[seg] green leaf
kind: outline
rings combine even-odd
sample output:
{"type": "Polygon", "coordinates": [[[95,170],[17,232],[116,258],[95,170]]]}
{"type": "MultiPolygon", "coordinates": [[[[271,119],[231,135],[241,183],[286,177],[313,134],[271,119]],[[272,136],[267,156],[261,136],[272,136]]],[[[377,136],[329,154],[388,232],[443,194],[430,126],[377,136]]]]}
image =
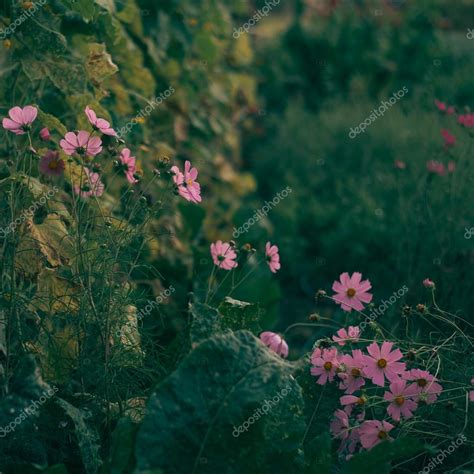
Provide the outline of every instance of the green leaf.
{"type": "Polygon", "coordinates": [[[326,431],[305,445],[305,459],[308,464],[307,467],[306,474],[330,474],[333,463],[333,458],[331,448],[331,435],[326,431]]]}
{"type": "Polygon", "coordinates": [[[133,471],[134,461],[134,455],[133,450],[134,440],[137,429],[137,425],[133,423],[129,418],[120,418],[112,435],[112,439],[109,459],[107,473],[112,474],[125,474],[133,471]]]}
{"type": "Polygon", "coordinates": [[[47,127],[48,129],[57,131],[62,138],[66,134],[67,130],[65,126],[55,117],[42,111],[41,109],[38,109],[38,118],[44,127],[47,127]]]}
{"type": "Polygon", "coordinates": [[[212,63],[217,59],[218,53],[218,48],[215,39],[211,33],[203,30],[197,33],[195,38],[195,42],[197,53],[201,59],[212,63]]]}
{"type": "Polygon", "coordinates": [[[75,432],[81,455],[85,471],[88,474],[96,474],[102,462],[99,453],[99,437],[95,429],[89,426],[86,420],[90,418],[91,413],[87,413],[75,407],[68,402],[60,398],[56,398],[56,402],[73,421],[75,428],[75,432]]]}
{"type": "Polygon", "coordinates": [[[389,474],[391,470],[391,461],[401,458],[406,459],[414,455],[423,450],[423,447],[419,441],[412,438],[407,437],[405,438],[400,438],[392,442],[383,442],[373,448],[369,451],[356,455],[343,465],[341,470],[341,474],[366,474],[369,472],[377,472],[377,474],[389,474]]]}
{"type": "Polygon", "coordinates": [[[160,384],[150,398],[147,408],[147,414],[137,436],[136,449],[138,472],[143,473],[150,469],[160,468],[167,472],[181,474],[227,472],[232,473],[257,472],[262,474],[278,472],[294,473],[302,471],[301,442],[305,428],[302,415],[303,405],[301,390],[291,375],[291,365],[270,351],[248,331],[239,331],[235,333],[217,335],[200,343],[182,362],[178,369],[160,384]]]}
{"type": "Polygon", "coordinates": [[[216,309],[201,303],[195,303],[190,306],[190,311],[192,319],[190,333],[191,344],[196,344],[201,341],[210,337],[214,334],[224,332],[226,331],[223,324],[222,317],[216,309]]]}
{"type": "Polygon", "coordinates": [[[67,6],[71,10],[79,14],[86,23],[87,23],[94,19],[98,12],[98,9],[94,0],[61,0],[63,4],[67,6]]]}
{"type": "Polygon", "coordinates": [[[258,335],[261,331],[261,328],[259,324],[260,310],[259,305],[234,299],[226,296],[224,302],[220,304],[219,308],[218,308],[223,317],[225,326],[233,330],[244,329],[251,331],[254,335],[258,335]]]}
{"type": "Polygon", "coordinates": [[[85,67],[89,78],[94,85],[99,85],[106,79],[114,74],[118,71],[117,65],[113,63],[112,59],[109,53],[108,53],[104,44],[96,43],[92,43],[88,45],[89,51],[85,67]]]}

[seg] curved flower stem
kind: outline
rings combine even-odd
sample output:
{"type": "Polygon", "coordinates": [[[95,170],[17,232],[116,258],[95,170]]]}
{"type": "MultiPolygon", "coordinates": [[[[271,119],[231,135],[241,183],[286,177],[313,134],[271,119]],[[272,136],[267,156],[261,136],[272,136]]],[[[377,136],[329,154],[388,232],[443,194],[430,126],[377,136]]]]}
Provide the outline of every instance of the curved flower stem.
{"type": "Polygon", "coordinates": [[[304,445],[304,443],[310,428],[318,409],[320,402],[325,391],[326,385],[324,385],[321,392],[317,403],[305,431],[301,444],[304,445]]]}

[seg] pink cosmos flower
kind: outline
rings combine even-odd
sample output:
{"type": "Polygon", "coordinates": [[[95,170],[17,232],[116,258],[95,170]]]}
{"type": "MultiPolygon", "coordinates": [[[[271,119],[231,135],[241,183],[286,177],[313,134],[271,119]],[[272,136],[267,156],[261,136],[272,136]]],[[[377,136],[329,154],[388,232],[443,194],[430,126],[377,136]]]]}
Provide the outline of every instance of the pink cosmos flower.
{"type": "Polygon", "coordinates": [[[369,303],[372,299],[373,295],[367,292],[371,289],[371,284],[369,280],[365,280],[361,281],[362,274],[358,272],[354,272],[350,278],[348,272],[345,272],[340,275],[340,281],[334,281],[332,288],[336,293],[333,298],[337,304],[340,304],[342,309],[349,312],[353,309],[360,311],[364,309],[363,303],[369,303]]]}
{"type": "Polygon", "coordinates": [[[338,439],[344,440],[349,437],[349,419],[347,413],[342,410],[337,409],[334,414],[335,418],[330,424],[330,430],[334,437],[338,439]]]}
{"type": "Polygon", "coordinates": [[[425,288],[433,288],[435,287],[435,283],[428,278],[426,278],[423,280],[423,284],[425,288]]]}
{"type": "Polygon", "coordinates": [[[393,440],[388,434],[394,427],[393,425],[385,421],[373,420],[368,420],[363,423],[359,429],[359,438],[362,445],[365,449],[370,449],[381,442],[385,440],[393,440]]]}
{"type": "Polygon", "coordinates": [[[267,331],[260,334],[260,338],[263,343],[276,353],[285,358],[288,356],[288,345],[283,338],[279,335],[269,331],[267,331]]]}
{"type": "Polygon", "coordinates": [[[352,412],[354,407],[362,408],[362,412],[357,417],[359,421],[365,418],[365,405],[367,401],[367,397],[363,395],[361,396],[348,395],[344,395],[340,397],[340,402],[344,407],[344,411],[350,416],[352,412]]]}
{"type": "Polygon", "coordinates": [[[474,114],[465,114],[463,115],[459,115],[458,118],[458,123],[466,127],[471,128],[469,127],[474,127],[474,114]]]}
{"type": "Polygon", "coordinates": [[[9,114],[10,118],[4,118],[2,122],[3,127],[8,130],[17,135],[22,135],[29,131],[31,127],[32,122],[36,119],[38,111],[36,107],[30,106],[25,106],[23,109],[17,106],[9,109],[9,114]]]}
{"type": "Polygon", "coordinates": [[[324,385],[325,383],[333,381],[339,363],[337,357],[337,350],[332,348],[323,350],[316,348],[311,357],[311,362],[313,366],[310,371],[313,376],[320,376],[316,384],[324,385]]]}
{"type": "Polygon", "coordinates": [[[406,163],[400,160],[395,160],[394,164],[395,168],[400,169],[406,169],[406,163]]]}
{"type": "Polygon", "coordinates": [[[432,375],[427,371],[419,369],[413,369],[406,372],[401,376],[404,380],[416,382],[414,384],[418,396],[416,398],[417,401],[423,401],[427,404],[434,403],[437,399],[438,395],[442,392],[443,388],[437,381],[437,378],[432,375]]]}
{"type": "Polygon", "coordinates": [[[200,184],[196,182],[198,172],[196,168],[192,168],[190,161],[187,160],[185,163],[184,173],[181,173],[178,167],[174,165],[171,169],[171,172],[174,173],[173,179],[175,184],[177,185],[179,194],[187,200],[194,203],[198,203],[202,201],[201,195],[200,184]]]}
{"type": "Polygon", "coordinates": [[[97,118],[96,113],[88,106],[86,106],[85,112],[87,116],[89,121],[93,125],[94,130],[99,131],[103,134],[116,137],[117,133],[111,128],[110,123],[106,120],[101,118],[97,118]]]}
{"type": "Polygon", "coordinates": [[[337,331],[336,335],[332,337],[333,341],[337,342],[340,346],[344,346],[348,342],[358,342],[360,334],[360,330],[358,326],[354,327],[350,325],[348,329],[342,328],[337,331]]]}
{"type": "Polygon", "coordinates": [[[100,179],[100,174],[91,171],[87,168],[84,168],[85,177],[83,177],[83,183],[81,187],[75,184],[74,189],[75,193],[79,195],[83,198],[87,198],[93,196],[100,197],[103,193],[105,188],[104,185],[100,179]]]}
{"type": "Polygon", "coordinates": [[[64,138],[59,142],[64,151],[68,155],[72,155],[76,153],[80,155],[94,156],[102,151],[102,140],[98,137],[92,137],[90,133],[85,131],[79,131],[77,134],[73,132],[67,132],[64,138]]]}
{"type": "Polygon", "coordinates": [[[230,270],[238,266],[238,263],[234,260],[238,257],[233,247],[228,243],[223,243],[220,239],[215,243],[211,243],[210,249],[212,258],[215,265],[225,270],[230,270]]]}
{"type": "Polygon", "coordinates": [[[136,170],[136,158],[133,156],[131,156],[131,152],[128,148],[124,148],[121,152],[120,158],[120,162],[123,168],[126,177],[128,181],[132,184],[136,184],[139,180],[134,177],[136,170]]]}
{"type": "Polygon", "coordinates": [[[48,150],[45,155],[41,157],[39,164],[39,171],[43,174],[49,176],[59,176],[63,173],[65,168],[65,164],[63,160],[59,156],[59,151],[54,151],[48,150]]]}
{"type": "Polygon", "coordinates": [[[352,356],[348,354],[344,354],[340,359],[341,365],[345,366],[345,371],[337,374],[342,381],[339,386],[340,389],[344,389],[346,394],[351,394],[360,389],[365,383],[363,370],[365,361],[365,357],[360,349],[352,350],[352,356]]]}
{"type": "Polygon", "coordinates": [[[367,347],[370,356],[364,356],[364,373],[366,377],[370,378],[375,385],[384,386],[384,380],[385,376],[391,383],[397,380],[399,375],[404,374],[406,367],[406,363],[398,362],[403,356],[400,350],[398,349],[391,351],[393,344],[392,342],[384,341],[380,349],[376,342],[374,342],[367,347]]]}
{"type": "Polygon", "coordinates": [[[442,176],[446,175],[446,170],[444,164],[438,161],[434,160],[429,160],[426,164],[427,170],[432,173],[437,174],[440,176],[442,176]]]}
{"type": "Polygon", "coordinates": [[[265,252],[267,263],[271,271],[271,272],[276,273],[281,267],[278,247],[275,245],[272,246],[270,242],[266,242],[265,252]]]}
{"type": "Polygon", "coordinates": [[[403,379],[396,380],[390,384],[390,392],[384,392],[384,399],[390,403],[387,409],[388,414],[395,420],[399,422],[401,415],[405,418],[409,418],[413,416],[413,412],[418,406],[414,400],[418,395],[417,384],[411,384],[407,386],[407,381],[403,379]]]}
{"type": "Polygon", "coordinates": [[[50,138],[50,134],[49,129],[45,127],[46,128],[42,128],[39,133],[40,139],[44,141],[48,141],[50,138]]]}
{"type": "Polygon", "coordinates": [[[436,98],[434,102],[439,111],[447,113],[449,115],[451,115],[455,113],[455,111],[454,106],[448,106],[443,102],[441,102],[438,100],[436,98]]]}
{"type": "Polygon", "coordinates": [[[440,133],[444,140],[444,144],[446,148],[452,147],[455,145],[456,141],[456,140],[455,136],[451,134],[448,130],[444,129],[442,129],[441,128],[440,133]]]}
{"type": "Polygon", "coordinates": [[[435,98],[434,102],[439,111],[444,112],[447,110],[447,107],[445,103],[440,101],[436,99],[435,98]]]}

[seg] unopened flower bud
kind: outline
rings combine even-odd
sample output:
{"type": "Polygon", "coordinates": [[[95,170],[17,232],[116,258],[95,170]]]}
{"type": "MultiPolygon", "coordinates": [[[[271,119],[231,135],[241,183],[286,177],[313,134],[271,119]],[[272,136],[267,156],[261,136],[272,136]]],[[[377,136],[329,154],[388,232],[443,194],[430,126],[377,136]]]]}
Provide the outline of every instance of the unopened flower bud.
{"type": "Polygon", "coordinates": [[[50,138],[50,133],[47,127],[40,129],[39,135],[42,141],[48,141],[50,138]]]}
{"type": "Polygon", "coordinates": [[[315,295],[315,299],[318,300],[326,296],[327,294],[325,290],[319,289],[318,289],[315,295]]]}

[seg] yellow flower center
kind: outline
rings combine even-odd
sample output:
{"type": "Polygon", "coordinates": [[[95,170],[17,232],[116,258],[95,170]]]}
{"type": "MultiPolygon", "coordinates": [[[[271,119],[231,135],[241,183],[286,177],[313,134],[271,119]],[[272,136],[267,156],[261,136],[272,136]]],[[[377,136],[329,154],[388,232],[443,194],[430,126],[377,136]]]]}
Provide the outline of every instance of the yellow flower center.
{"type": "Polygon", "coordinates": [[[359,377],[361,374],[361,373],[360,369],[356,368],[352,368],[351,371],[351,375],[355,377],[359,377]]]}
{"type": "Polygon", "coordinates": [[[187,181],[186,179],[186,182],[188,186],[192,186],[193,185],[193,181],[192,179],[188,179],[187,181]]]}
{"type": "Polygon", "coordinates": [[[356,293],[356,290],[353,288],[349,288],[346,292],[347,296],[350,297],[354,297],[356,293]]]}
{"type": "Polygon", "coordinates": [[[49,162],[48,167],[49,169],[54,170],[58,168],[59,164],[59,162],[55,160],[53,160],[49,162]]]}
{"type": "Polygon", "coordinates": [[[386,432],[384,431],[379,431],[378,436],[379,439],[383,440],[387,439],[388,436],[386,432]]]}
{"type": "Polygon", "coordinates": [[[377,364],[379,368],[385,368],[387,365],[387,361],[385,359],[381,359],[377,361],[377,364]]]}
{"type": "Polygon", "coordinates": [[[427,384],[427,380],[422,378],[417,380],[417,385],[421,387],[425,387],[427,384]]]}
{"type": "Polygon", "coordinates": [[[360,397],[357,401],[356,403],[359,405],[364,405],[366,401],[365,397],[360,397]]]}
{"type": "Polygon", "coordinates": [[[324,369],[328,371],[332,369],[332,363],[328,361],[329,362],[325,362],[324,367],[324,369]]]}
{"type": "Polygon", "coordinates": [[[400,395],[400,396],[395,397],[394,399],[395,403],[399,406],[403,405],[405,401],[405,399],[404,397],[400,395]]]}

